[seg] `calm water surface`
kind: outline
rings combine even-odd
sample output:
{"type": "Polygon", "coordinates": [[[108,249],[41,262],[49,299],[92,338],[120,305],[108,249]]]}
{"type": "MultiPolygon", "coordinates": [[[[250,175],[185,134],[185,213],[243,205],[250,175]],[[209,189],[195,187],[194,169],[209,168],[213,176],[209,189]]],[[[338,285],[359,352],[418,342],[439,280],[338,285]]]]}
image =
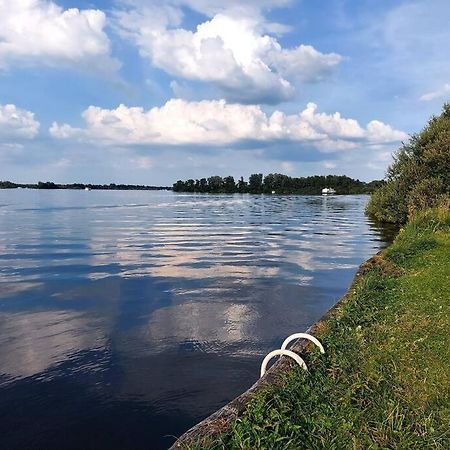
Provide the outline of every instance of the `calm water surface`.
{"type": "Polygon", "coordinates": [[[365,196],[318,197],[227,195],[177,195],[169,192],[0,190],[0,448],[69,449],[73,448],[152,449],[167,448],[179,434],[245,390],[257,379],[261,359],[291,333],[305,330],[336,302],[349,285],[359,264],[382,247],[388,238],[364,216],[365,196]]]}

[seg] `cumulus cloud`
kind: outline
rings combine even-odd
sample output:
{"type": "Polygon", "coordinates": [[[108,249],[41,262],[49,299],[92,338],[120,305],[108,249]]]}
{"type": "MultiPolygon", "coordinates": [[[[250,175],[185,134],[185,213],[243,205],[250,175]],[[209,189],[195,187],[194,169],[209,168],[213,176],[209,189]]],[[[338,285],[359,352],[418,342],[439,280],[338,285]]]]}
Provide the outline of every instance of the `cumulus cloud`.
{"type": "Polygon", "coordinates": [[[150,60],[153,65],[174,76],[187,79],[208,82],[218,87],[227,99],[248,103],[264,103],[273,104],[292,98],[297,82],[312,82],[319,81],[329,74],[340,62],[341,56],[334,53],[324,54],[310,46],[303,45],[290,49],[282,47],[276,38],[266,33],[275,24],[267,24],[259,15],[239,14],[229,10],[215,14],[212,18],[198,25],[195,31],[180,28],[182,13],[175,8],[167,5],[163,8],[142,7],[126,11],[115,12],[119,31],[137,44],[142,55],[150,60]]]}
{"type": "Polygon", "coordinates": [[[95,10],[81,10],[74,8],[65,10],[50,0],[0,0],[0,70],[18,64],[28,66],[32,65],[65,66],[92,68],[99,70],[114,70],[118,68],[118,62],[110,57],[110,42],[104,30],[106,23],[106,17],[103,11],[95,10]]]}
{"type": "Polygon", "coordinates": [[[432,101],[437,99],[441,99],[450,98],[450,83],[446,83],[440,88],[434,91],[426,93],[420,97],[421,102],[422,101],[432,101]]]}
{"type": "Polygon", "coordinates": [[[401,141],[406,139],[409,137],[404,132],[393,129],[390,125],[384,124],[382,121],[374,120],[369,122],[367,126],[367,136],[370,141],[376,143],[388,143],[397,141],[401,141]]]}
{"type": "Polygon", "coordinates": [[[364,128],[355,120],[341,117],[340,113],[329,114],[317,112],[317,105],[310,103],[298,114],[287,115],[279,110],[267,115],[260,106],[228,103],[224,100],[212,100],[196,102],[190,102],[180,99],[171,99],[165,105],[145,111],[142,107],[129,107],[122,105],[112,110],[91,106],[81,114],[87,126],[81,129],[65,124],[53,123],[49,131],[53,137],[61,139],[76,139],[110,145],[124,146],[135,145],[170,145],[174,146],[197,145],[223,146],[228,145],[238,145],[252,140],[261,144],[284,141],[306,143],[324,153],[356,148],[362,144],[383,144],[395,142],[408,138],[406,134],[378,121],[372,121],[364,128]]]}
{"type": "MultiPolygon", "coordinates": [[[[40,125],[38,121],[34,117],[34,113],[20,108],[12,104],[0,105],[0,142],[5,144],[8,140],[21,139],[33,139],[38,133],[40,125]]],[[[14,146],[19,144],[10,144],[14,146]]]]}
{"type": "Polygon", "coordinates": [[[341,56],[335,53],[325,54],[319,52],[313,47],[309,45],[301,45],[293,49],[282,49],[279,45],[275,45],[275,49],[269,55],[269,59],[281,74],[292,79],[297,79],[303,82],[313,82],[321,80],[330,74],[335,67],[341,60],[341,56]]]}

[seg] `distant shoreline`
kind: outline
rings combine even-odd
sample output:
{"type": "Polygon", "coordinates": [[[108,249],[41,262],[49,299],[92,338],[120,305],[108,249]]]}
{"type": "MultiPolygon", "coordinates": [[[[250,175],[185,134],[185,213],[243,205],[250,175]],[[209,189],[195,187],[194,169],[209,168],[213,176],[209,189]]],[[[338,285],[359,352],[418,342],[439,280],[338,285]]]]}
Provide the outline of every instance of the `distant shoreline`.
{"type": "Polygon", "coordinates": [[[6,181],[0,181],[0,189],[36,189],[59,190],[167,190],[165,191],[172,190],[172,187],[166,186],[135,185],[125,184],[117,184],[113,183],[107,184],[87,184],[81,183],[63,184],[59,184],[51,182],[39,182],[35,184],[17,183],[6,181]]]}
{"type": "Polygon", "coordinates": [[[374,180],[370,182],[365,182],[342,175],[319,175],[304,177],[292,177],[287,175],[275,173],[271,173],[265,176],[261,173],[257,174],[252,174],[247,181],[242,177],[236,182],[233,176],[222,177],[217,175],[199,179],[178,180],[173,186],[173,192],[200,193],[221,193],[232,194],[237,193],[291,195],[350,194],[370,194],[384,184],[383,180],[374,180]]]}

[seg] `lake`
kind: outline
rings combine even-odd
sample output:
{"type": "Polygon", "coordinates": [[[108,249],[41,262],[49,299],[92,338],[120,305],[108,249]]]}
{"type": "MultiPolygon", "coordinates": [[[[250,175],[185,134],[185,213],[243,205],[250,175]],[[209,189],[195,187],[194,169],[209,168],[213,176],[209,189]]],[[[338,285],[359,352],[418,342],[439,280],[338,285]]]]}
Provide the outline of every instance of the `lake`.
{"type": "Polygon", "coordinates": [[[163,191],[107,191],[19,190],[0,190],[0,447],[6,449],[95,449],[160,449],[169,447],[177,436],[248,388],[258,379],[261,359],[291,333],[305,331],[344,294],[360,264],[388,243],[392,235],[376,227],[364,214],[368,196],[277,196],[176,194],[163,191]]]}

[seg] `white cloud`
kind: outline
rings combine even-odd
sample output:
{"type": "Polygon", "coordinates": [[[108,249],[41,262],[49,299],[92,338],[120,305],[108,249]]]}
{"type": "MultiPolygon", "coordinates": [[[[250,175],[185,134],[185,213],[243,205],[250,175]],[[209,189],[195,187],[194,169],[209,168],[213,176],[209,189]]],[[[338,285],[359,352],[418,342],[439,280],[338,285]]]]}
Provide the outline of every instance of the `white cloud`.
{"type": "Polygon", "coordinates": [[[100,10],[81,10],[74,8],[65,10],[51,1],[45,0],[0,0],[0,69],[6,69],[14,65],[29,65],[67,66],[89,68],[105,71],[118,69],[118,62],[110,57],[110,42],[104,31],[106,23],[106,15],[100,10]]]}
{"type": "Polygon", "coordinates": [[[404,140],[408,138],[408,135],[401,131],[395,130],[389,125],[377,120],[372,120],[367,126],[367,136],[370,141],[376,143],[387,143],[404,140]]]}
{"type": "MultiPolygon", "coordinates": [[[[12,104],[0,105],[0,142],[5,142],[12,139],[33,139],[38,133],[40,125],[38,121],[36,121],[32,112],[19,108],[12,104]]],[[[9,144],[14,146],[17,144],[9,144]]]]}
{"type": "Polygon", "coordinates": [[[296,83],[318,81],[329,74],[341,60],[340,56],[334,53],[324,54],[309,46],[301,45],[291,49],[282,48],[277,39],[265,33],[275,24],[267,24],[260,15],[238,14],[229,10],[215,15],[209,20],[198,25],[195,31],[180,28],[181,12],[167,6],[165,9],[148,7],[127,11],[115,12],[119,30],[139,47],[141,54],[149,59],[153,65],[174,76],[211,83],[219,88],[228,99],[250,103],[275,103],[292,98],[296,83]]]}
{"type": "Polygon", "coordinates": [[[343,118],[339,113],[329,114],[317,112],[317,105],[309,102],[305,109],[298,114],[287,115],[280,111],[275,111],[269,116],[259,106],[253,105],[230,104],[223,100],[191,102],[180,99],[172,99],[161,107],[155,107],[147,111],[140,107],[129,107],[122,105],[113,110],[90,106],[82,115],[87,125],[83,129],[71,127],[67,124],[60,125],[54,122],[49,131],[53,137],[61,139],[76,139],[110,145],[124,146],[135,145],[205,145],[220,146],[238,144],[247,141],[265,142],[288,141],[306,143],[323,152],[332,152],[360,147],[362,143],[373,145],[396,142],[406,138],[406,134],[378,121],[371,121],[365,129],[356,120],[343,118]]]}
{"type": "Polygon", "coordinates": [[[282,49],[279,45],[275,45],[275,50],[270,54],[270,58],[280,74],[281,72],[284,76],[296,79],[302,82],[312,82],[319,81],[329,75],[335,67],[341,60],[341,56],[335,53],[325,54],[319,52],[313,47],[309,45],[301,45],[293,49],[282,49]]]}
{"type": "Polygon", "coordinates": [[[438,99],[443,99],[450,98],[450,83],[446,83],[440,88],[434,91],[426,93],[420,97],[421,102],[422,101],[432,101],[438,99]]]}
{"type": "Polygon", "coordinates": [[[346,119],[342,118],[339,112],[329,115],[325,113],[317,113],[317,105],[313,103],[308,103],[306,109],[300,113],[299,120],[298,120],[297,116],[289,116],[289,120],[291,127],[299,126],[297,124],[306,124],[319,132],[321,136],[333,139],[334,138],[354,139],[363,138],[365,135],[365,130],[363,130],[357,121],[353,119],[346,119]]]}

